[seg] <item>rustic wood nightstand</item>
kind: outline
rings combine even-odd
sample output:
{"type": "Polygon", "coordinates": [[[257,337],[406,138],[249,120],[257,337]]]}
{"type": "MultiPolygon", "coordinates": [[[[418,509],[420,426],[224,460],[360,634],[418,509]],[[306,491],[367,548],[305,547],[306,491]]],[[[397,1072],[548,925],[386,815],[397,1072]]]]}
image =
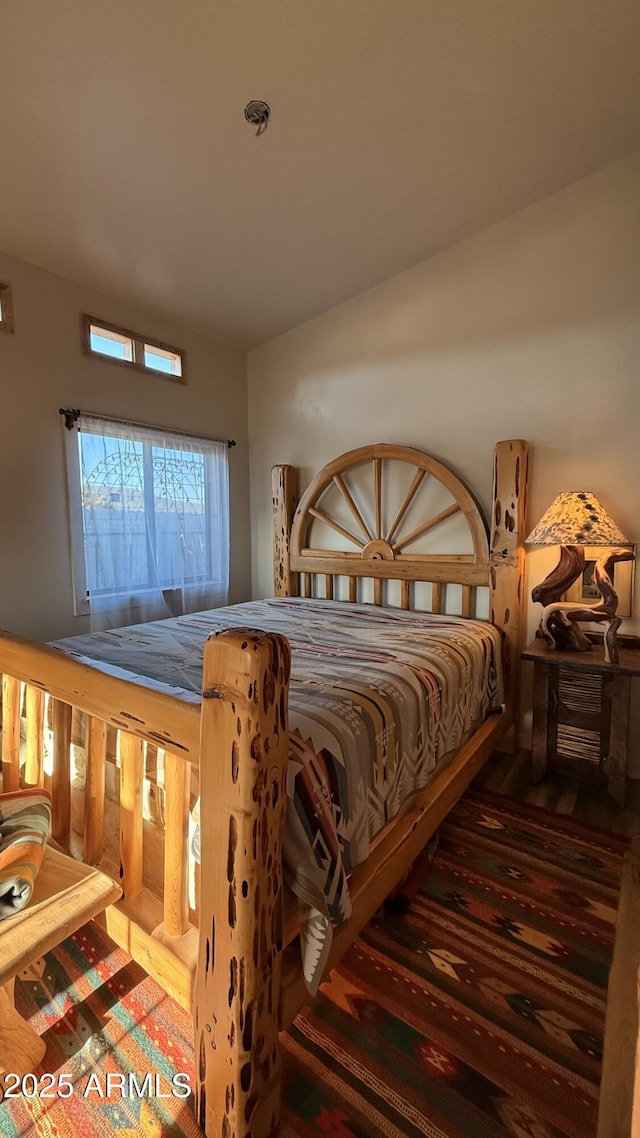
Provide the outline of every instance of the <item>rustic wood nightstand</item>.
{"type": "Polygon", "coordinates": [[[604,662],[602,644],[595,642],[592,652],[571,652],[548,649],[544,638],[533,641],[522,654],[523,659],[532,660],[534,667],[533,701],[532,782],[539,782],[547,772],[548,767],[595,781],[604,775],[609,793],[619,807],[625,806],[631,677],[640,675],[640,650],[636,647],[621,647],[619,664],[608,664],[604,662]]]}

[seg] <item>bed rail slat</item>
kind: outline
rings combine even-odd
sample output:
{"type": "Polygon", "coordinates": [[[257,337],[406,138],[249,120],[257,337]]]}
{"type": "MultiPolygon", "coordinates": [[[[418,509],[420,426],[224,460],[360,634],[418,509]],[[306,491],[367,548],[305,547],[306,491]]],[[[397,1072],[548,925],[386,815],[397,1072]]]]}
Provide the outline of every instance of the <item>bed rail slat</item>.
{"type": "Polygon", "coordinates": [[[401,607],[406,610],[409,610],[411,606],[411,597],[410,582],[404,579],[401,583],[401,607]]]}
{"type": "Polygon", "coordinates": [[[144,770],[142,740],[121,730],[120,736],[120,882],[125,900],[129,901],[141,892],[143,873],[143,830],[142,793],[144,770]]]}
{"type": "Polygon", "coordinates": [[[54,756],[52,782],[52,836],[58,840],[68,838],[70,831],[71,808],[70,759],[72,708],[69,704],[56,699],[52,703],[52,726],[54,737],[54,756]]]}
{"type": "Polygon", "coordinates": [[[374,592],[374,604],[380,606],[383,602],[383,582],[381,578],[376,578],[373,580],[374,592]]]}
{"type": "Polygon", "coordinates": [[[26,685],[26,741],[24,778],[26,786],[43,786],[44,782],[43,757],[44,730],[44,714],[45,692],[30,685],[26,685]]]}
{"type": "Polygon", "coordinates": [[[185,762],[167,752],[165,770],[165,789],[166,793],[165,820],[164,877],[164,930],[167,935],[173,937],[183,936],[189,926],[188,881],[188,837],[190,800],[188,772],[185,762]]]}
{"type": "Polygon", "coordinates": [[[333,600],[334,596],[334,581],[333,576],[328,574],[329,575],[325,575],[325,598],[328,600],[333,600]]]}
{"type": "Polygon", "coordinates": [[[357,602],[357,578],[352,576],[348,577],[349,587],[349,600],[352,604],[357,602]]]}
{"type": "Polygon", "coordinates": [[[442,602],[443,586],[441,582],[432,582],[431,609],[432,613],[437,614],[442,614],[442,602]]]}
{"type": "Polygon", "coordinates": [[[95,717],[89,717],[87,723],[86,746],[86,772],[84,805],[83,860],[89,864],[96,864],[102,859],[104,843],[104,814],[107,737],[107,726],[105,722],[95,717]]]}
{"type": "Polygon", "coordinates": [[[462,617],[469,618],[472,614],[472,587],[468,585],[462,585],[462,617]]]}
{"type": "Polygon", "coordinates": [[[4,674],[2,684],[2,788],[4,792],[10,792],[18,790],[20,785],[20,711],[21,689],[20,681],[9,675],[4,674]]]}

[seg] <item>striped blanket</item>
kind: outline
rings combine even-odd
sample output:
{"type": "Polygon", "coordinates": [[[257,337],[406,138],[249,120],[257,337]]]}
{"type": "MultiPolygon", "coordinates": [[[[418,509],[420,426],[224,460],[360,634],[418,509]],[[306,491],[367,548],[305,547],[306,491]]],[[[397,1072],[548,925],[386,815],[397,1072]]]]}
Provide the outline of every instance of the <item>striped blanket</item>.
{"type": "Polygon", "coordinates": [[[0,794],[0,919],[10,917],[27,905],[33,893],[34,882],[41,865],[51,826],[51,801],[48,793],[36,787],[16,792],[0,794]]]}
{"type": "Polygon", "coordinates": [[[291,752],[287,778],[288,810],[284,841],[285,873],[289,884],[312,912],[305,928],[304,971],[310,989],[317,983],[331,944],[331,929],[350,917],[348,872],[367,858],[373,840],[413,794],[425,787],[439,763],[460,747],[489,712],[503,703],[499,632],[486,622],[339,602],[284,598],[240,605],[57,642],[63,650],[144,676],[151,688],[155,683],[170,684],[183,699],[200,700],[203,643],[209,634],[224,627],[248,626],[285,635],[293,648],[290,699],[291,752]]]}

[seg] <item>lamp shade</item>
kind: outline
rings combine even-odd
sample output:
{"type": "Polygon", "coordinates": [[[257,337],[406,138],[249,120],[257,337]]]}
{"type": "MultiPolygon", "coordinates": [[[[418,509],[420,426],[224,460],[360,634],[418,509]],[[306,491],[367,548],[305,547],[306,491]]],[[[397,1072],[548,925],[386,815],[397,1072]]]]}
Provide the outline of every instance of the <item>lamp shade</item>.
{"type": "Polygon", "coordinates": [[[526,540],[527,544],[540,546],[559,545],[617,546],[630,544],[629,540],[622,532],[592,492],[582,491],[566,491],[559,494],[552,503],[526,540]]]}

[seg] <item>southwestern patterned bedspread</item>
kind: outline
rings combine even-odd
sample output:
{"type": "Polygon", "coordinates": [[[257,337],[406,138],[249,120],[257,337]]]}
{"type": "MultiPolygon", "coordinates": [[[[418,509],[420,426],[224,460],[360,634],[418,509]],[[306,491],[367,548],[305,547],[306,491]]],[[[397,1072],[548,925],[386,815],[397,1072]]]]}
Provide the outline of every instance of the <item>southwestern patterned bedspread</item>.
{"type": "Polygon", "coordinates": [[[203,643],[209,634],[222,628],[246,626],[286,635],[292,647],[290,702],[291,753],[288,771],[288,811],[284,842],[285,871],[289,885],[312,910],[303,937],[304,974],[311,991],[317,984],[331,944],[331,928],[345,922],[351,913],[347,873],[367,857],[373,840],[413,794],[426,786],[437,765],[462,745],[489,712],[503,703],[499,632],[487,622],[339,602],[284,598],[241,605],[59,641],[58,648],[145,677],[145,684],[171,684],[182,699],[200,699],[203,643]]]}

